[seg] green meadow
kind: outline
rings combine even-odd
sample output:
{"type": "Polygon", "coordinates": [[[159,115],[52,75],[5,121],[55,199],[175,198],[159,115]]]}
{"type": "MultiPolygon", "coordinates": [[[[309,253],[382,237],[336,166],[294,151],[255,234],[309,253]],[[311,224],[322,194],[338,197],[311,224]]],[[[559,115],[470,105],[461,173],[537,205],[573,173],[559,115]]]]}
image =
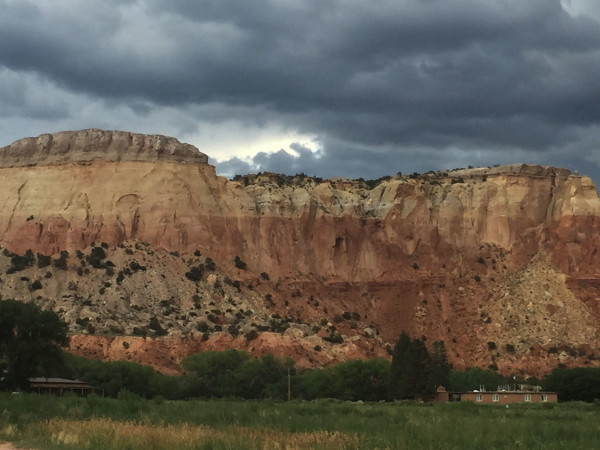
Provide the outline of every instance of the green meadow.
{"type": "Polygon", "coordinates": [[[600,405],[593,403],[571,402],[555,404],[514,404],[509,407],[494,405],[477,405],[469,402],[440,404],[407,402],[361,403],[325,399],[307,402],[298,401],[240,400],[235,399],[168,401],[162,398],[144,399],[124,391],[116,398],[104,398],[94,395],[84,398],[68,396],[62,398],[32,394],[18,394],[0,393],[0,438],[26,448],[57,449],[267,449],[275,448],[305,449],[520,449],[589,449],[598,448],[600,441],[600,405]]]}

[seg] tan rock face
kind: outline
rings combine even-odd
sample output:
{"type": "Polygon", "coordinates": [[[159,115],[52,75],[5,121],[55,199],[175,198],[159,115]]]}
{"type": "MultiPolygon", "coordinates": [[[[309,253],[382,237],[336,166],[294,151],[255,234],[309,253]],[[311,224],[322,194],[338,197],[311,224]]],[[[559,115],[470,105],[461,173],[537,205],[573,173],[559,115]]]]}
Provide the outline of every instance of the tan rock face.
{"type": "Polygon", "coordinates": [[[63,132],[41,135],[35,138],[26,138],[19,140],[8,146],[0,149],[0,168],[49,165],[78,161],[91,161],[97,159],[101,159],[105,161],[157,161],[166,160],[187,163],[207,164],[208,157],[189,144],[182,144],[174,138],[158,135],[147,135],[118,131],[109,131],[94,129],[89,129],[76,132],[63,132]]]}
{"type": "MultiPolygon", "coordinates": [[[[575,348],[586,342],[596,349],[599,312],[590,306],[598,300],[590,286],[600,272],[599,245],[600,205],[596,188],[589,178],[571,175],[568,170],[524,165],[464,170],[413,177],[393,177],[371,188],[363,181],[325,180],[269,174],[243,177],[231,182],[219,176],[196,149],[171,138],[94,130],[31,137],[1,149],[0,244],[19,255],[28,249],[45,254],[88,249],[92,243],[106,242],[111,248],[123,242],[147,243],[149,247],[190,254],[197,250],[215,260],[225,275],[262,286],[260,296],[272,295],[274,312],[302,318],[315,326],[347,311],[361,316],[353,329],[347,320],[336,325],[337,333],[363,337],[366,344],[350,355],[377,354],[403,330],[445,341],[452,359],[458,366],[495,364],[502,370],[528,369],[535,347],[537,362],[530,369],[537,373],[549,370],[558,360],[541,350],[563,345],[575,348]],[[511,322],[503,306],[506,293],[517,295],[511,283],[536,254],[560,284],[543,290],[551,293],[554,302],[546,301],[541,291],[548,273],[541,269],[530,271],[533,294],[527,304],[519,304],[519,315],[526,310],[541,334],[511,322]],[[516,353],[488,353],[487,342],[516,345],[516,353]],[[554,327],[542,327],[541,317],[559,317],[554,327]],[[238,255],[249,267],[243,272],[232,265],[238,255]],[[378,332],[368,341],[364,328],[378,332]],[[574,330],[574,323],[585,323],[585,329],[574,330]],[[480,325],[482,311],[490,321],[480,325]],[[269,275],[268,283],[260,277],[261,272],[269,275]],[[555,297],[564,297],[560,307],[555,297]]],[[[303,339],[291,332],[280,338],[291,348],[303,339]]],[[[181,288],[165,288],[172,297],[178,296],[170,289],[191,292],[181,268],[181,288]]],[[[324,363],[333,352],[311,357],[315,364],[324,363]]],[[[206,289],[218,289],[217,276],[206,283],[206,289]]]]}
{"type": "MultiPolygon", "coordinates": [[[[555,178],[533,178],[505,175],[453,184],[446,180],[436,184],[420,180],[393,179],[369,191],[358,186],[342,189],[332,183],[279,186],[266,181],[248,187],[216,177],[213,166],[167,162],[114,162],[96,161],[92,163],[70,163],[50,166],[3,169],[6,181],[1,188],[6,194],[0,204],[0,242],[12,251],[21,252],[29,248],[52,255],[62,249],[83,249],[92,242],[104,241],[113,244],[129,239],[137,239],[161,247],[178,250],[199,249],[220,259],[230,259],[239,254],[254,269],[266,270],[278,276],[315,275],[326,278],[337,277],[352,281],[366,281],[394,276],[398,262],[426,255],[434,259],[449,249],[473,249],[488,243],[507,249],[524,245],[533,252],[544,245],[540,240],[556,239],[584,246],[592,238],[599,206],[598,198],[591,196],[593,186],[582,188],[583,180],[577,177],[563,178],[558,186],[553,186],[555,178]],[[521,239],[527,233],[536,234],[526,242],[521,239]]],[[[568,251],[575,265],[581,257],[576,251],[568,251]]]]}

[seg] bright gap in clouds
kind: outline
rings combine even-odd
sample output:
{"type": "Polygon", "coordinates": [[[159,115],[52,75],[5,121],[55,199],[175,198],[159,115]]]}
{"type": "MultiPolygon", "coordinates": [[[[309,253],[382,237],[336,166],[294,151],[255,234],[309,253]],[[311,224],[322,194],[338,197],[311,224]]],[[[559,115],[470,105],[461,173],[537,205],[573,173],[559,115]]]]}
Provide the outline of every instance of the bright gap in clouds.
{"type": "Polygon", "coordinates": [[[288,130],[272,125],[267,125],[263,127],[249,127],[233,121],[222,123],[204,123],[198,124],[197,129],[191,134],[187,134],[179,140],[195,145],[202,152],[209,156],[213,163],[221,163],[236,157],[252,165],[252,158],[261,153],[272,154],[282,150],[294,157],[299,157],[298,152],[292,148],[292,144],[298,144],[316,154],[321,150],[321,144],[316,136],[302,133],[292,130],[288,130]]]}

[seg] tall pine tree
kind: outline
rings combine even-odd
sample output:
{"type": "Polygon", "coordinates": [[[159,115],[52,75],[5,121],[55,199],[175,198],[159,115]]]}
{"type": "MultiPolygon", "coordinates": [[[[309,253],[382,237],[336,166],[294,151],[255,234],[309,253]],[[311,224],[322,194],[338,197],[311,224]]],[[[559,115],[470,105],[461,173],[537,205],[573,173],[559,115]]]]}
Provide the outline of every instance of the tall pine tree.
{"type": "Polygon", "coordinates": [[[408,373],[406,362],[408,358],[408,353],[411,342],[410,337],[403,331],[397,341],[393,350],[392,359],[390,370],[389,387],[389,395],[391,399],[405,399],[410,398],[411,394],[409,386],[408,373]]]}
{"type": "Polygon", "coordinates": [[[451,365],[448,361],[447,356],[447,352],[445,346],[444,341],[437,341],[432,344],[431,359],[431,381],[434,386],[444,386],[447,390],[449,387],[449,378],[451,369],[451,365]]]}
{"type": "Polygon", "coordinates": [[[431,363],[430,356],[423,337],[422,339],[413,339],[409,348],[407,364],[408,368],[409,386],[415,398],[423,399],[427,399],[435,392],[435,388],[431,382],[431,363]]]}
{"type": "Polygon", "coordinates": [[[389,395],[390,399],[412,399],[417,398],[426,399],[432,397],[435,393],[436,387],[440,385],[447,386],[450,369],[445,348],[443,341],[436,341],[432,347],[431,356],[425,344],[425,338],[417,339],[411,339],[406,333],[402,332],[394,348],[390,370],[389,395]]]}

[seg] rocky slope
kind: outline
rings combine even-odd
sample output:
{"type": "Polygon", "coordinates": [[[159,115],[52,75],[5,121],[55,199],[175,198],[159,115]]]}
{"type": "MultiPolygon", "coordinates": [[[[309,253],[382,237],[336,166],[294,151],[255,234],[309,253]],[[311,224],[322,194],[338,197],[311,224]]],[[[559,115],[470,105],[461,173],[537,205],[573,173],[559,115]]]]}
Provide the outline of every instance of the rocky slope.
{"type": "Polygon", "coordinates": [[[199,349],[235,347],[292,356],[304,365],[319,365],[349,358],[382,356],[402,330],[433,340],[443,339],[455,366],[492,366],[506,373],[544,374],[559,363],[570,365],[595,365],[600,327],[597,284],[600,265],[597,252],[600,201],[593,181],[558,168],[518,165],[391,177],[376,181],[319,179],[268,174],[242,176],[230,181],[218,176],[200,152],[171,138],[87,129],[25,139],[1,150],[0,243],[7,251],[0,257],[1,295],[33,301],[61,312],[72,325],[72,351],[103,358],[128,358],[152,363],[166,370],[177,370],[177,359],[199,349]],[[33,254],[53,255],[51,265],[40,267],[39,255],[16,271],[14,265],[29,248],[33,254]]]}

